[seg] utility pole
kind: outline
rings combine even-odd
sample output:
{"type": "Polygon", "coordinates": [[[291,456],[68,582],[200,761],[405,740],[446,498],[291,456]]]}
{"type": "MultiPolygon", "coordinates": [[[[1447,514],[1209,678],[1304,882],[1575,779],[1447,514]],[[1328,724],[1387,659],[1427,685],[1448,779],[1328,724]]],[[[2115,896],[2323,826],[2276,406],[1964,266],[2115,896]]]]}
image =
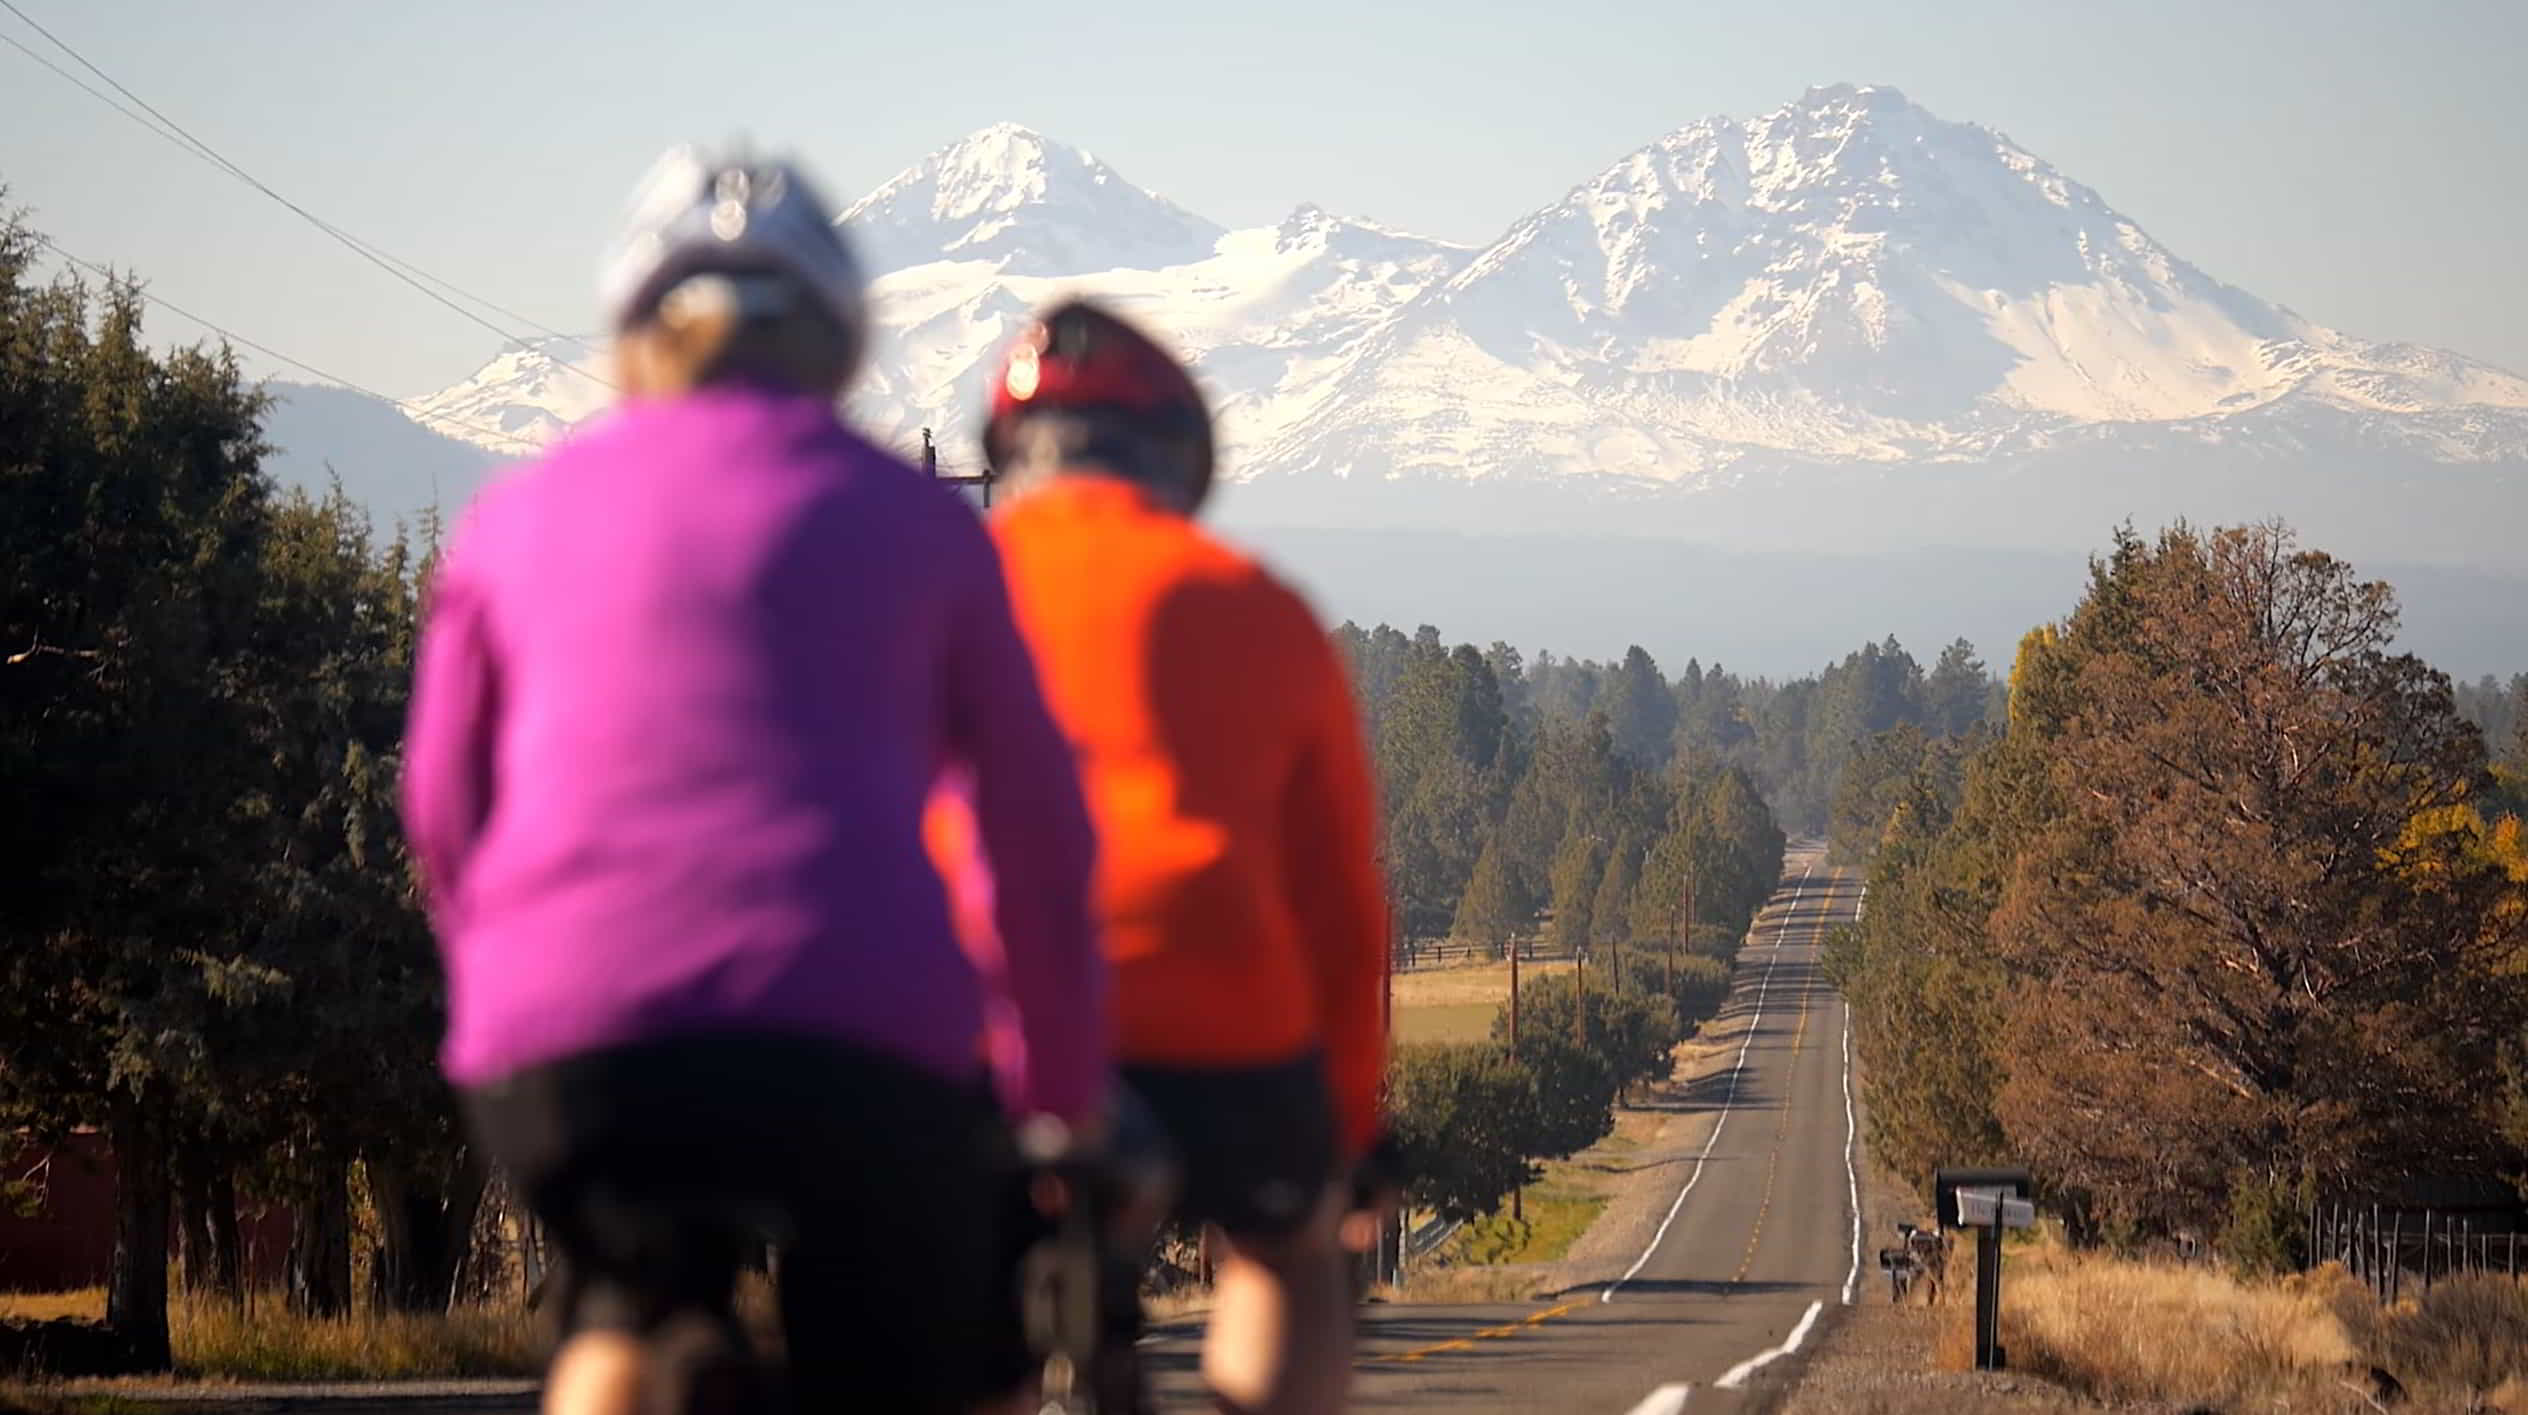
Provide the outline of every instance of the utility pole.
{"type": "Polygon", "coordinates": [[[1587,1030],[1585,1025],[1587,992],[1586,983],[1585,943],[1575,939],[1573,952],[1575,988],[1575,1038],[1585,1052],[1588,1042],[1587,1030]]]}
{"type": "MultiPolygon", "coordinates": [[[[1509,1055],[1515,1061],[1519,1058],[1520,1035],[1520,958],[1524,942],[1513,932],[1508,943],[1510,958],[1509,1033],[1509,1055]]],[[[1513,1218],[1515,1222],[1523,1222],[1523,1203],[1524,1183],[1513,1187],[1513,1218]]]]}
{"type": "MultiPolygon", "coordinates": [[[[1404,1251],[1405,1205],[1399,1197],[1392,1210],[1380,1220],[1372,1271],[1391,1284],[1401,1283],[1404,1251]]],[[[1394,1005],[1393,995],[1398,947],[1401,939],[1400,913],[1391,903],[1388,913],[1389,934],[1387,943],[1382,995],[1382,1036],[1392,1038],[1394,1005]]],[[[1384,853],[1377,858],[1380,879],[1386,878],[1384,853]]],[[[1392,1112],[1389,1106],[1382,1104],[1382,1111],[1392,1112]]],[[[1382,1095],[1382,1102],[1392,1099],[1382,1095]]]]}
{"type": "Polygon", "coordinates": [[[974,486],[979,489],[981,509],[988,511],[992,504],[993,488],[997,481],[997,473],[989,466],[976,473],[943,475],[940,470],[936,445],[932,429],[925,427],[921,429],[921,464],[925,474],[934,480],[958,486],[974,486]]]}
{"type": "Polygon", "coordinates": [[[1683,904],[1679,928],[1684,937],[1688,948],[1692,948],[1692,930],[1695,924],[1696,888],[1696,872],[1689,862],[1685,876],[1683,904]]]}
{"type": "Polygon", "coordinates": [[[1509,939],[1510,967],[1509,996],[1509,1054],[1514,1059],[1519,1057],[1520,1026],[1520,955],[1522,951],[1522,941],[1514,935],[1509,939]]]}

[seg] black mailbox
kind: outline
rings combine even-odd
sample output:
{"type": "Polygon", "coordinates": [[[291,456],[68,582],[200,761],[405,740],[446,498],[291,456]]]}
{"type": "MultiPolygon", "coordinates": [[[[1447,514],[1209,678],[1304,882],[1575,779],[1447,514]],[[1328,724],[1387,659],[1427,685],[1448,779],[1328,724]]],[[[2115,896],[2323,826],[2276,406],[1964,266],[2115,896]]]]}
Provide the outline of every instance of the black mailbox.
{"type": "Polygon", "coordinates": [[[2024,1168],[1996,1167],[1992,1168],[1943,1168],[1935,1171],[1935,1202],[1938,1224],[1943,1228],[1963,1228],[1955,1195],[1959,1189],[2002,1189],[2011,1197],[2026,1199],[2034,1197],[2031,1172],[2024,1168]]]}

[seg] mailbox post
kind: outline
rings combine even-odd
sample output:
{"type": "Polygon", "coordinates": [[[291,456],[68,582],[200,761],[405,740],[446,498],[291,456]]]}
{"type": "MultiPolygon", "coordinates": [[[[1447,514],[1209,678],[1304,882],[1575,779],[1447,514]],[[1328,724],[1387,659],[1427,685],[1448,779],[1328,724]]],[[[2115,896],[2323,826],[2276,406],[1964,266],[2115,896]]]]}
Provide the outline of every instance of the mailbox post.
{"type": "Polygon", "coordinates": [[[1935,1193],[1943,1227],[1972,1227],[1977,1232],[1976,1337],[1976,1370],[2004,1370],[2007,1355],[1999,1340],[2001,1254],[2004,1229],[2030,1227],[2034,1221],[2031,1175],[2025,1169],[1946,1169],[1935,1172],[1935,1193]]]}

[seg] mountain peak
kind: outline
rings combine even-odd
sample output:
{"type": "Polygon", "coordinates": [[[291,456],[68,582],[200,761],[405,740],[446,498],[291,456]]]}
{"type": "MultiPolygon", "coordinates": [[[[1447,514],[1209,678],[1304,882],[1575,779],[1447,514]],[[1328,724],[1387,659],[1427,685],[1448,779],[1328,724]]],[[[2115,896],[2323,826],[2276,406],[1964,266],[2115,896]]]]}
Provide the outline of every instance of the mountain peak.
{"type": "Polygon", "coordinates": [[[1012,183],[1040,181],[1051,165],[1064,159],[1084,167],[1100,167],[1092,156],[1015,122],[1003,121],[975,130],[925,160],[969,176],[1012,183]]]}
{"type": "Polygon", "coordinates": [[[1899,90],[1891,85],[1842,83],[1810,87],[1795,106],[1805,108],[1837,106],[1884,112],[1909,110],[1918,112],[1923,111],[1899,90]]]}
{"type": "Polygon", "coordinates": [[[1203,259],[1222,233],[1220,228],[1135,185],[1092,155],[1013,122],[999,122],[973,132],[906,169],[851,206],[842,217],[878,274],[940,259],[993,261],[1008,273],[1052,275],[1134,266],[1164,265],[1203,259]]]}

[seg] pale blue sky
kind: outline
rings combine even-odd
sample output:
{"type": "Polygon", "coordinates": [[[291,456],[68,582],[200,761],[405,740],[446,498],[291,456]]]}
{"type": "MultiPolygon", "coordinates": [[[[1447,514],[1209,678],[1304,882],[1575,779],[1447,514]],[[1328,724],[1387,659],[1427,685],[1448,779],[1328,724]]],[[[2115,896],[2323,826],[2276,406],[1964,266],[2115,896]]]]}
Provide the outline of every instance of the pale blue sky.
{"type": "MultiPolygon", "coordinates": [[[[2528,126],[2521,117],[2528,0],[1875,0],[1564,0],[1551,4],[1176,3],[812,4],[786,0],[375,3],[371,0],[13,0],[124,83],[275,187],[352,232],[549,325],[588,326],[590,269],[631,178],[670,140],[745,133],[808,158],[842,201],[975,127],[1010,118],[1094,151],[1138,183],[1230,226],[1273,220],[1303,200],[1437,236],[1479,243],[1631,149],[1709,112],[1752,115],[1831,81],[1892,83],[1941,115],[1991,124],[2084,182],[2209,272],[2359,335],[2420,340],[2528,371],[2528,126]]],[[[464,376],[497,342],[6,48],[0,48],[0,182],[68,249],[147,274],[158,293],[286,351],[401,396],[464,376]]],[[[45,47],[19,20],[0,10],[0,34],[45,47]]]]}

